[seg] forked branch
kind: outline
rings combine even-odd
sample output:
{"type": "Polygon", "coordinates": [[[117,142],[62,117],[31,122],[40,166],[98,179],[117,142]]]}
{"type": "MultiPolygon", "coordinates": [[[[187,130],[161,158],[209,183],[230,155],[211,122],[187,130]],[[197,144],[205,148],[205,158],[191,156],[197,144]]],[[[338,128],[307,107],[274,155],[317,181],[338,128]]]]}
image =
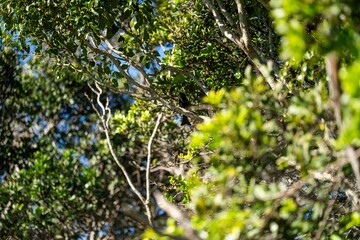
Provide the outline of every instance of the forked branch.
{"type": "MultiPolygon", "coordinates": [[[[264,59],[251,41],[251,38],[249,32],[247,18],[245,11],[244,5],[242,0],[235,0],[237,6],[237,10],[239,18],[239,27],[235,27],[235,33],[232,29],[228,29],[221,15],[221,12],[217,8],[212,2],[211,0],[202,0],[211,12],[220,31],[224,36],[237,45],[237,47],[241,49],[252,63],[255,68],[263,75],[268,83],[272,89],[276,89],[276,85],[273,77],[269,72],[266,66],[266,60],[264,59]],[[236,30],[239,28],[240,30],[236,30]]],[[[276,62],[270,59],[273,67],[272,71],[277,72],[278,68],[276,62]]],[[[223,13],[226,19],[229,19],[228,14],[224,9],[223,13]]],[[[222,4],[218,4],[221,10],[223,9],[222,4]]],[[[232,26],[232,19],[230,19],[229,25],[232,26]]]]}
{"type": "Polygon", "coordinates": [[[85,94],[101,121],[102,126],[102,130],[105,134],[106,138],[106,141],[112,157],[121,170],[126,179],[126,180],[129,185],[131,189],[142,203],[146,209],[146,213],[150,226],[153,226],[152,221],[152,217],[149,205],[149,201],[142,196],[142,195],[134,185],[132,180],[124,165],[121,163],[116,154],[110,138],[109,127],[109,121],[111,117],[111,110],[109,107],[109,101],[108,98],[105,105],[102,103],[100,98],[102,93],[102,90],[97,82],[95,84],[96,90],[89,84],[90,89],[96,94],[97,98],[96,102],[99,107],[101,111],[95,106],[93,102],[88,95],[85,94]]]}

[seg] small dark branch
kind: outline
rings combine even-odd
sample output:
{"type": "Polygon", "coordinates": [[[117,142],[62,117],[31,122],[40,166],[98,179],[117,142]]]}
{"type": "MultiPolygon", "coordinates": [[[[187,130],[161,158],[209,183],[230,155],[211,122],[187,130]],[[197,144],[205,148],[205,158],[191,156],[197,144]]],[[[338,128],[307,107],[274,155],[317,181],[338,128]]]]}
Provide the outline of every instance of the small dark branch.
{"type": "MultiPolygon", "coordinates": [[[[335,197],[328,202],[328,206],[325,211],[321,221],[319,224],[319,227],[317,232],[316,233],[315,238],[316,240],[320,240],[325,227],[328,220],[331,212],[334,206],[336,199],[336,197],[335,197]]],[[[341,171],[339,171],[336,177],[336,181],[337,182],[333,183],[334,188],[333,186],[332,190],[338,191],[342,180],[342,176],[341,171]]]]}
{"type": "Polygon", "coordinates": [[[268,3],[269,2],[267,2],[264,0],[257,0],[266,10],[270,11],[271,9],[268,3]]]}
{"type": "Polygon", "coordinates": [[[187,70],[172,66],[167,65],[160,61],[155,55],[144,49],[143,48],[144,53],[151,57],[151,59],[155,61],[161,67],[166,70],[168,70],[172,72],[179,73],[189,77],[193,79],[195,83],[199,86],[206,95],[208,95],[209,90],[208,89],[204,83],[195,76],[196,75],[188,71],[187,70]]]}
{"type": "Polygon", "coordinates": [[[169,70],[173,72],[179,73],[189,77],[193,79],[195,83],[199,86],[206,95],[208,95],[209,91],[207,87],[193,74],[191,72],[187,71],[186,70],[171,66],[163,64],[158,64],[165,69],[169,70]]]}

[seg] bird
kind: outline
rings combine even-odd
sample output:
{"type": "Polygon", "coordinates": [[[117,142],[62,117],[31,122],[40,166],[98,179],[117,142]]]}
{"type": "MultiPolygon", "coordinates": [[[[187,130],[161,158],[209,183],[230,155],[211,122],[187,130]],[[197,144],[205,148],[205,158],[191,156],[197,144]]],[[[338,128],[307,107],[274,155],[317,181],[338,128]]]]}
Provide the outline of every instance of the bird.
{"type": "Polygon", "coordinates": [[[180,94],[179,104],[181,106],[179,107],[186,108],[190,106],[190,103],[186,96],[182,91],[180,94]]]}
{"type": "MultiPolygon", "coordinates": [[[[188,99],[184,93],[182,91],[180,94],[179,103],[180,107],[185,108],[189,107],[190,105],[190,103],[188,99]]],[[[190,126],[191,125],[189,120],[187,116],[183,115],[182,116],[181,126],[186,125],[190,126]]]]}

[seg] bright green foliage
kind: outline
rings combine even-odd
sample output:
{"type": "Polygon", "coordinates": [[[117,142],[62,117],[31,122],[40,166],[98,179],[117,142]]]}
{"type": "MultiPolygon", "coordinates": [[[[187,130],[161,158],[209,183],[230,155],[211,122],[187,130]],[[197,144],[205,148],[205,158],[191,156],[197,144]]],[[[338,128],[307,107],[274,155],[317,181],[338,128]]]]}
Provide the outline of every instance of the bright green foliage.
{"type": "Polygon", "coordinates": [[[359,192],[360,176],[358,167],[360,138],[360,11],[356,0],[257,0],[194,0],[190,1],[132,0],[44,1],[8,0],[0,2],[2,41],[0,60],[0,87],[5,96],[0,98],[1,116],[0,136],[1,180],[0,216],[1,236],[23,239],[45,239],[107,236],[124,239],[311,239],[359,239],[359,192]],[[155,190],[160,190],[168,201],[156,199],[155,190]],[[190,118],[190,125],[180,126],[181,118],[190,118]],[[26,56],[30,53],[30,61],[19,64],[26,56]]]}
{"type": "Polygon", "coordinates": [[[360,144],[360,110],[359,106],[360,102],[360,81],[357,80],[360,79],[360,62],[358,58],[357,60],[348,67],[343,69],[340,76],[342,85],[344,91],[344,95],[342,101],[345,107],[343,112],[344,116],[344,129],[340,137],[339,142],[340,146],[343,146],[347,144],[353,144],[359,146],[360,144]]]}
{"type": "Polygon", "coordinates": [[[357,238],[359,233],[355,229],[358,208],[345,197],[345,191],[357,194],[349,164],[339,169],[342,153],[336,140],[340,134],[339,142],[342,147],[349,143],[358,144],[359,120],[358,78],[358,47],[358,34],[352,24],[357,21],[356,10],[350,2],[348,5],[317,1],[272,1],[273,15],[278,33],[282,35],[282,57],[290,60],[284,63],[278,77],[285,86],[278,91],[269,90],[262,78],[253,78],[249,72],[241,77],[243,86],[229,91],[222,89],[216,92],[212,91],[204,100],[214,106],[217,112],[211,120],[199,125],[191,140],[191,146],[202,152],[214,152],[211,156],[197,158],[198,167],[191,171],[201,175],[202,180],[194,184],[194,177],[189,177],[190,208],[195,212],[191,220],[200,237],[207,239],[313,239],[319,236],[319,223],[323,225],[321,235],[332,239],[357,238]],[[342,64],[340,79],[344,92],[342,96],[344,129],[340,132],[334,120],[332,105],[330,99],[324,60],[326,52],[337,51],[342,64]],[[328,170],[333,163],[337,171],[329,172],[334,178],[319,175],[328,170]],[[330,204],[332,204],[330,214],[334,222],[323,219],[330,204]],[[210,166],[204,173],[201,166],[206,162],[210,166]],[[339,178],[337,185],[329,179],[339,178]],[[294,193],[289,193],[288,188],[295,188],[294,193]]]}
{"type": "Polygon", "coordinates": [[[274,8],[272,12],[275,22],[276,30],[283,36],[282,49],[282,56],[285,58],[293,58],[298,61],[303,59],[305,52],[312,51],[318,54],[323,54],[331,51],[335,51],[342,55],[346,61],[358,55],[357,46],[357,38],[356,27],[359,22],[359,12],[356,1],[341,1],[341,2],[322,0],[318,1],[298,0],[294,1],[278,0],[273,0],[270,5],[274,8]]]}
{"type": "Polygon", "coordinates": [[[127,114],[123,114],[119,112],[115,113],[113,118],[113,122],[116,127],[114,133],[127,135],[130,138],[132,138],[140,135],[140,133],[146,134],[151,131],[151,127],[146,124],[151,123],[150,119],[154,117],[151,113],[152,108],[150,105],[143,102],[138,102],[131,106],[131,107],[127,114]],[[136,135],[134,134],[136,129],[136,135]]]}
{"type": "Polygon", "coordinates": [[[314,171],[324,168],[333,161],[332,152],[329,148],[334,148],[334,140],[326,132],[324,124],[329,121],[326,117],[326,111],[328,104],[323,83],[319,83],[317,87],[301,93],[284,102],[276,99],[277,93],[267,91],[261,78],[244,80],[244,86],[229,92],[211,93],[208,99],[220,109],[211,121],[198,125],[199,131],[192,136],[192,143],[195,148],[205,145],[216,153],[209,159],[211,166],[207,171],[210,177],[205,183],[195,186],[189,192],[197,214],[193,217],[194,225],[200,230],[207,230],[209,239],[222,239],[243,236],[250,238],[294,238],[301,232],[308,235],[313,229],[317,229],[317,225],[304,217],[309,208],[303,206],[303,200],[314,207],[312,218],[315,222],[320,219],[326,205],[322,202],[332,190],[332,185],[310,181],[308,186],[300,189],[304,196],[286,198],[280,202],[276,200],[296,178],[307,177],[314,171]],[[278,212],[270,214],[274,207],[278,204],[278,212]],[[318,199],[311,200],[311,195],[316,192],[318,199]],[[217,103],[216,96],[222,100],[217,103]],[[215,226],[221,226],[217,231],[215,226]],[[306,229],[302,228],[307,225],[306,229]]]}
{"type": "Polygon", "coordinates": [[[316,54],[325,54],[329,52],[335,52],[341,60],[340,73],[341,86],[344,92],[342,97],[344,129],[339,138],[339,146],[343,146],[350,143],[359,145],[359,129],[360,119],[358,98],[359,82],[359,36],[358,25],[360,20],[359,17],[358,3],[355,1],[334,2],[330,1],[304,1],[300,0],[295,2],[283,1],[272,1],[272,5],[274,9],[272,13],[275,19],[278,32],[283,35],[283,49],[282,53],[285,58],[292,56],[297,60],[302,60],[306,50],[316,54]],[[303,4],[304,8],[298,8],[298,6],[303,4]]]}

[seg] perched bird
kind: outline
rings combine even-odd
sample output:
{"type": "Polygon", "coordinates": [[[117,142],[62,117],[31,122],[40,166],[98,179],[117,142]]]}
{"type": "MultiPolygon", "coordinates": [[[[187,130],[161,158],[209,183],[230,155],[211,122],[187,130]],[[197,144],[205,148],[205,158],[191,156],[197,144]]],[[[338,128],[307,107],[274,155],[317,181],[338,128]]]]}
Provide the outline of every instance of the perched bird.
{"type": "Polygon", "coordinates": [[[191,126],[191,122],[190,124],[188,117],[184,115],[182,115],[182,117],[181,126],[186,125],[191,126]]]}
{"type": "Polygon", "coordinates": [[[190,103],[185,94],[181,92],[180,95],[179,103],[180,107],[185,108],[189,107],[190,105],[190,103]]]}
{"type": "MultiPolygon", "coordinates": [[[[189,107],[190,105],[190,103],[188,99],[185,94],[181,92],[180,95],[179,103],[180,107],[185,108],[189,107]]],[[[181,124],[182,126],[185,125],[189,125],[189,126],[191,125],[189,120],[187,116],[183,115],[182,118],[181,124]]]]}

